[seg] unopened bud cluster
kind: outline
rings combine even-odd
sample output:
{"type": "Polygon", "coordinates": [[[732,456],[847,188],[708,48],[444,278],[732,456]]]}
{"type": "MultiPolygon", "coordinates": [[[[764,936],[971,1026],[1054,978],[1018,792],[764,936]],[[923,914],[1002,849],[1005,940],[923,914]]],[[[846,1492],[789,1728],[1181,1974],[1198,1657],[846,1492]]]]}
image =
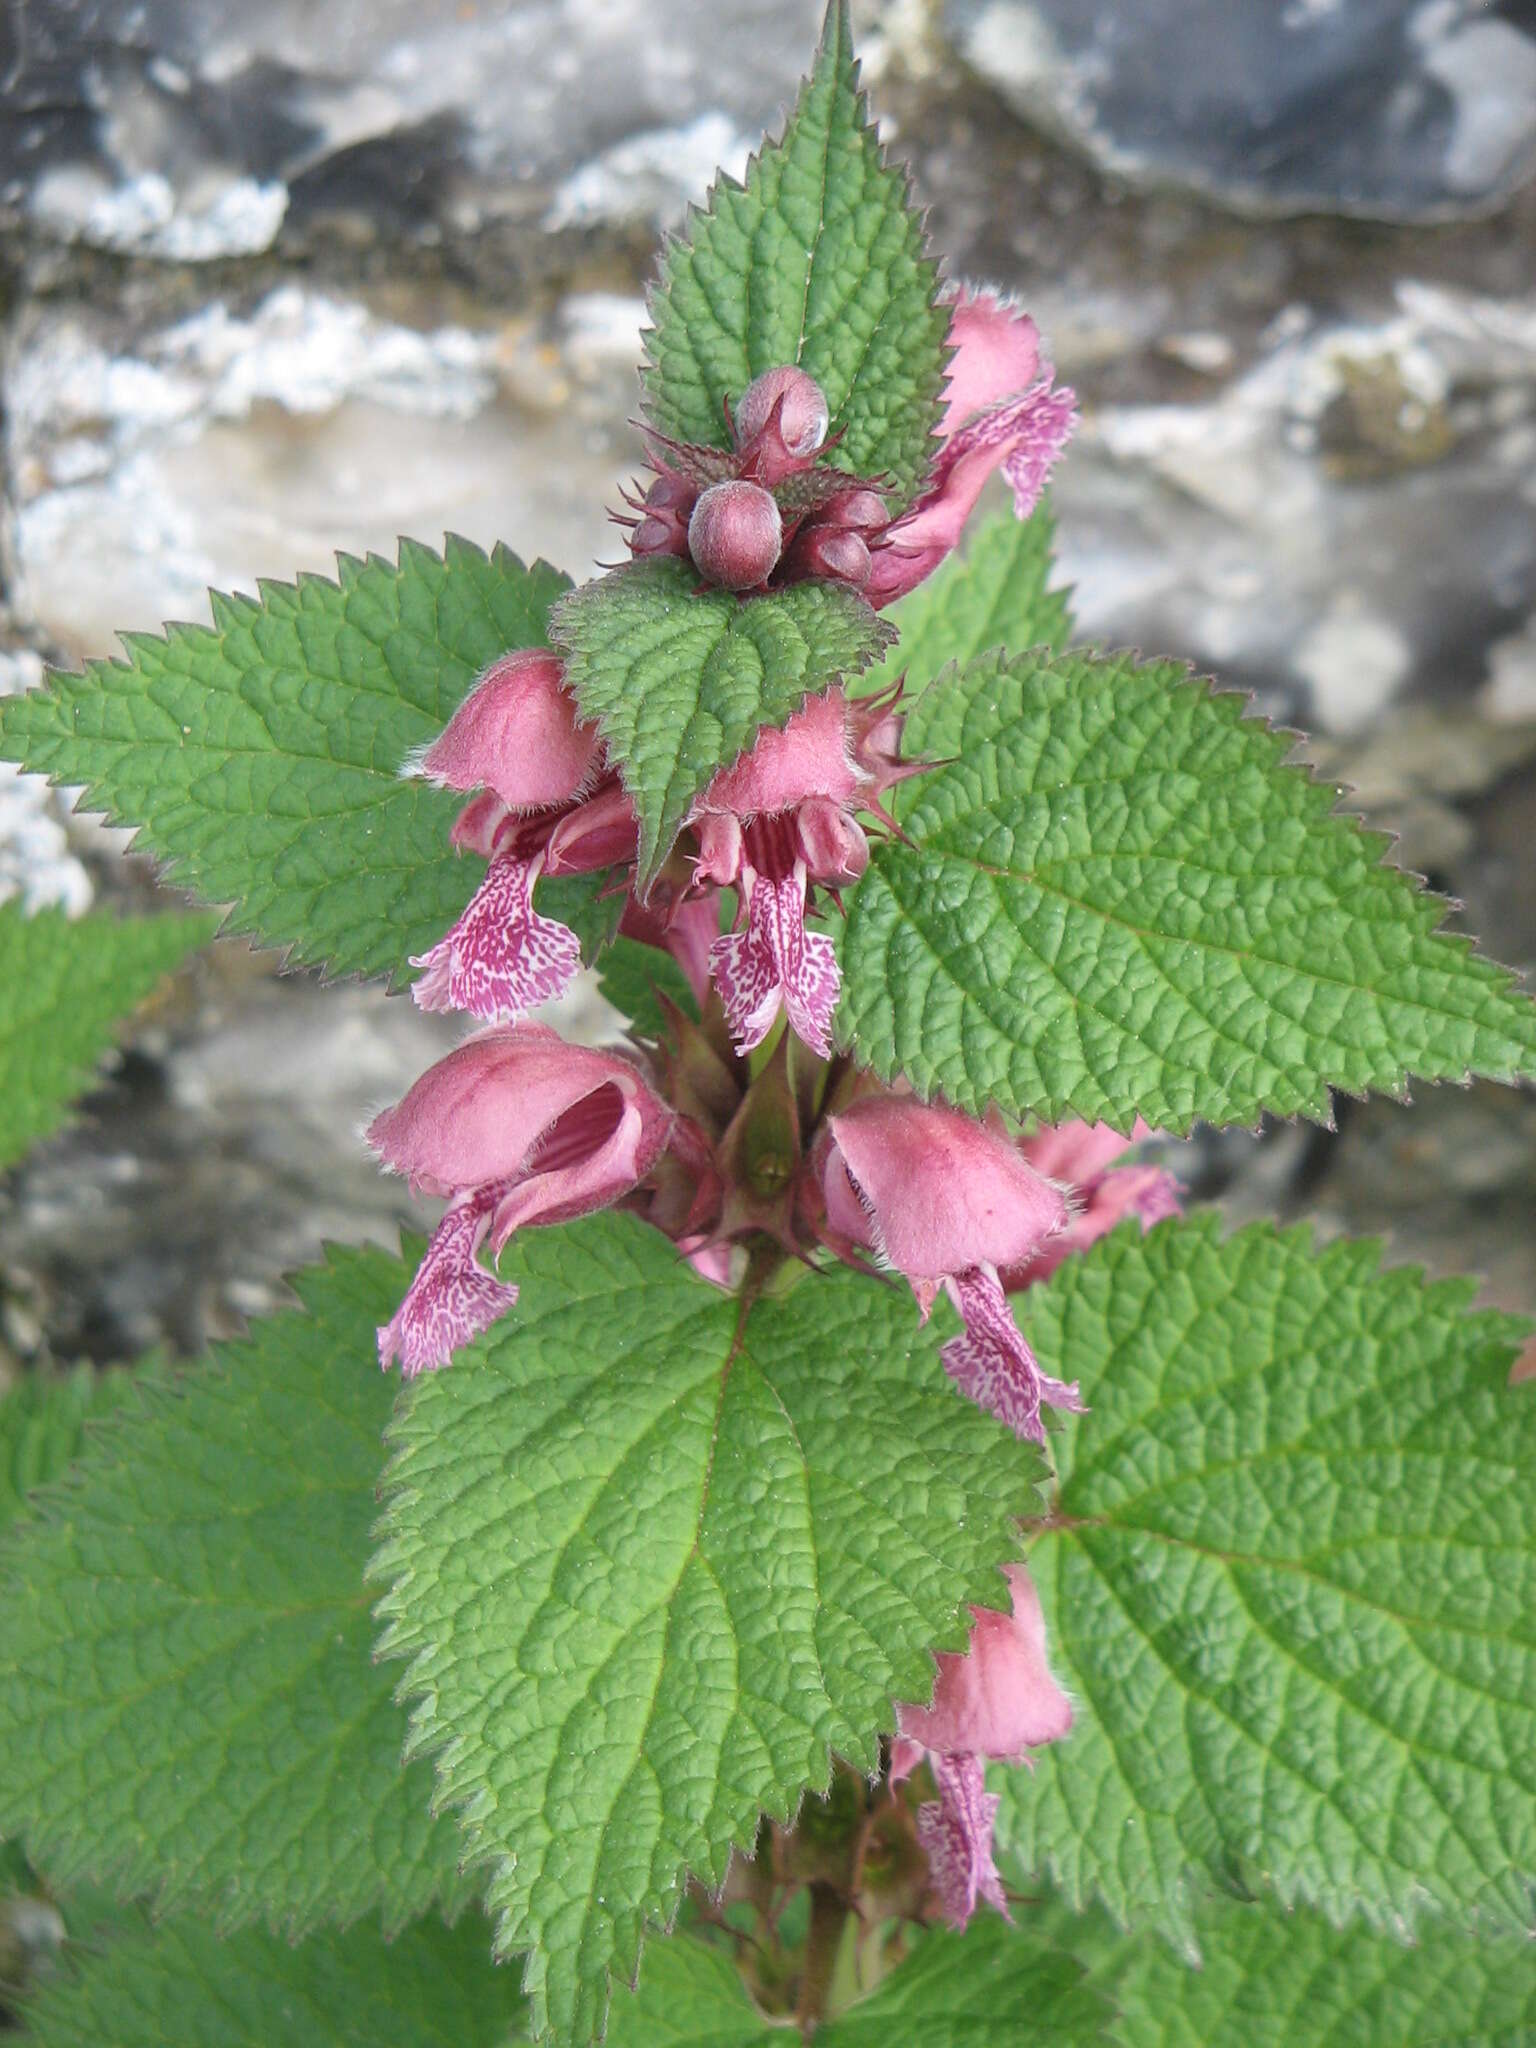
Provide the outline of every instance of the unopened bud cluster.
{"type": "Polygon", "coordinates": [[[872,574],[871,544],[890,525],[887,503],[867,481],[818,463],[828,446],[829,408],[820,384],[803,370],[785,365],[763,372],[728,410],[733,445],[730,451],[672,442],[654,433],[649,436],[659,473],[643,497],[629,497],[634,516],[621,516],[634,556],[674,555],[690,560],[706,584],[741,593],[809,578],[832,579],[862,590],[872,574]]]}

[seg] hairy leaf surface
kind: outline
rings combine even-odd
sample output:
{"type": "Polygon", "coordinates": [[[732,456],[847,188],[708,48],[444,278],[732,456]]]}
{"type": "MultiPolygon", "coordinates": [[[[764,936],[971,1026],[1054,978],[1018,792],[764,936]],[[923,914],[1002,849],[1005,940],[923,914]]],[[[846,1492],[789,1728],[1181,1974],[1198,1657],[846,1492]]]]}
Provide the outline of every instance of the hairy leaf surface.
{"type": "Polygon", "coordinates": [[[1247,1904],[1215,1897],[1201,1905],[1195,1924],[1202,1964],[1194,1969],[1170,1945],[1150,1935],[1124,1936],[1102,1912],[1079,1918],[1055,1908],[1043,1916],[1042,1936],[1052,1936],[1091,1967],[1093,1984],[1111,2004],[1115,2014],[1102,2039],[1109,2048],[1378,2048],[1523,2048],[1536,2034],[1536,1943],[1518,1938],[1483,1940],[1434,1922],[1424,1925],[1411,1946],[1354,1922],[1340,1929],[1313,1911],[1285,1912],[1266,1900],[1247,1904]]]}
{"type": "Polygon", "coordinates": [[[1079,1379],[1090,1411],[1055,1435],[1060,1498],[1028,1548],[1059,1676],[1079,1704],[1071,1737],[1039,1753],[1034,1772],[1008,1771],[1000,1828],[1022,1868],[1053,1871],[1072,1903],[1099,1895],[1121,1919],[1152,1919],[1190,1940],[1190,1874],[1253,1866],[1285,1899],[1397,1929],[1436,1909],[1493,1930],[1529,1927],[1536,1888],[1536,1389],[1506,1384],[1521,1325],[1506,1315],[1469,1312],[1475,1281],[1426,1284],[1415,1269],[1381,1270],[1377,1245],[1344,1241],[1316,1251],[1305,1232],[1253,1227],[1223,1241],[1211,1216],[1116,1235],[1020,1298],[1020,1324],[1051,1369],[1079,1379]]]}
{"type": "Polygon", "coordinates": [[[133,1376],[119,1368],[100,1373],[84,1363],[63,1374],[29,1373],[0,1398],[0,1529],[21,1515],[26,1495],[60,1476],[80,1451],[88,1420],[113,1412],[129,1399],[133,1376]]]}
{"type": "Polygon", "coordinates": [[[549,608],[569,582],[545,563],[529,569],[503,547],[489,554],[452,537],[442,557],[417,543],[402,542],[399,560],[339,558],[337,582],[306,574],[294,584],[264,583],[260,600],[212,593],[213,627],[172,624],[163,635],[126,635],[126,659],[92,661],[81,674],[54,672],[46,688],[0,704],[0,754],[66,784],[85,784],[84,806],[141,830],[137,845],[166,859],[171,877],[211,903],[234,905],[231,923],[332,972],[399,977],[409,956],[430,948],[463,908],[482,869],[453,855],[447,836],[460,800],[401,773],[412,753],[435,738],[480,673],[506,650],[544,643],[549,608]]]}
{"type": "Polygon", "coordinates": [[[72,1947],[70,1962],[28,2003],[28,2037],[50,2048],[278,2048],[509,2048],[526,2023],[526,2009],[511,1972],[494,1970],[488,1960],[489,1931],[478,1915],[466,1915],[453,1929],[431,1919],[418,1922],[386,1944],[375,1927],[328,1930],[296,1946],[254,1927],[222,1940],[207,1924],[183,1917],[151,1929],[135,1913],[124,1913],[114,1927],[90,1932],[72,1947]]]}
{"type": "Polygon", "coordinates": [[[308,1313],[279,1313],[172,1384],[137,1387],[112,1426],[90,1440],[64,1488],[39,1498],[39,1520],[13,1528],[0,1558],[0,1833],[16,1833],[57,1883],[90,1873],[167,1908],[189,1903],[214,1908],[225,1927],[260,1918],[294,1931],[379,1908],[392,1926],[461,1891],[450,1824],[429,1819],[430,1774],[399,1769],[404,1720],[390,1698],[391,1676],[374,1668],[363,1578],[386,1420],[395,1386],[376,1369],[373,1328],[392,1311],[410,1277],[401,1262],[374,1252],[345,1252],[295,1282],[308,1313]]]}
{"type": "Polygon", "coordinates": [[[644,386],[646,411],[657,428],[679,440],[729,446],[725,410],[763,370],[797,363],[820,382],[840,441],[830,459],[859,474],[883,474],[893,514],[912,498],[930,463],[944,373],[948,311],[933,304],[937,278],[903,169],[887,165],[858,88],[846,0],[832,0],[814,69],[780,141],[766,145],[750,165],[744,186],[722,176],[702,211],[691,214],[685,238],[669,243],[651,299],[644,386]]]}
{"type": "Polygon", "coordinates": [[[692,565],[670,559],[632,564],[582,588],[558,605],[551,623],[552,636],[568,655],[568,679],[584,718],[597,722],[640,817],[639,880],[646,889],[668,854],[692,802],[719,768],[735,760],[763,726],[783,726],[809,695],[860,669],[890,643],[894,631],[858,596],[840,584],[808,581],[749,600],[720,589],[702,588],[692,565]]]}
{"type": "Polygon", "coordinates": [[[566,2040],[588,2040],[603,2023],[609,1971],[632,1976],[645,1925],[671,1921],[688,1871],[718,1886],[732,1844],[750,1844],[760,1810],[786,1818],[807,1789],[825,1789],[832,1751],[871,1771],[896,1698],[928,1698],[932,1648],[963,1645],[965,1601],[1001,1604],[1010,1519],[1037,1501],[1038,1458],[955,1395],[906,1295],[847,1272],[815,1277],[749,1308],[696,1279],[668,1242],[633,1218],[610,1216],[513,1240],[501,1269],[523,1287],[517,1311],[444,1372],[416,1382],[393,1427],[380,1577],[385,1652],[412,1657],[401,1691],[413,1701],[410,1753],[437,1757],[441,1800],[460,1809],[471,1859],[488,1864],[500,1953],[524,1949],[536,2016],[566,2040]]]}
{"type": "MultiPolygon", "coordinates": [[[[1003,2042],[1055,2044],[1055,2048],[1100,2048],[1112,2008],[1065,1945],[989,1917],[978,1920],[962,1939],[942,1929],[921,1939],[918,1949],[874,1993],[817,2028],[820,2048],[989,2048],[1003,2042]]],[[[616,1995],[608,2035],[609,2048],[769,2048],[787,2036],[756,2013],[730,1960],[697,1939],[681,1936],[648,1948],[638,1995],[616,1995]]]]}
{"type": "Polygon", "coordinates": [[[1382,861],[1386,840],[1332,811],[1338,792],[1285,761],[1293,740],[1243,716],[1244,701],[1188,679],[1179,664],[1122,657],[983,657],[923,700],[911,740],[957,758],[912,784],[901,815],[909,840],[880,843],[850,903],[842,947],[845,987],[837,1028],[864,1064],[974,1112],[994,1103],[1010,1115],[1148,1123],[1182,1132],[1196,1119],[1249,1125],[1264,1111],[1327,1118],[1330,1087],[1403,1093],[1410,1078],[1536,1077],[1536,1007],[1500,968],[1439,927],[1448,905],[1382,861]]]}
{"type": "Polygon", "coordinates": [[[100,912],[72,922],[59,910],[44,910],[30,917],[13,901],[0,908],[0,1167],[9,1165],[66,1120],[72,1100],[88,1087],[96,1064],[137,1005],[188,956],[212,937],[217,919],[199,915],[164,914],[146,918],[119,918],[100,912]]]}
{"type": "Polygon", "coordinates": [[[636,1031],[645,1036],[659,1037],[666,1028],[666,1015],[661,1003],[663,998],[679,1008],[685,1016],[697,1020],[700,1009],[685,973],[671,955],[658,947],[621,937],[603,955],[598,985],[603,996],[626,1016],[636,1031]]]}

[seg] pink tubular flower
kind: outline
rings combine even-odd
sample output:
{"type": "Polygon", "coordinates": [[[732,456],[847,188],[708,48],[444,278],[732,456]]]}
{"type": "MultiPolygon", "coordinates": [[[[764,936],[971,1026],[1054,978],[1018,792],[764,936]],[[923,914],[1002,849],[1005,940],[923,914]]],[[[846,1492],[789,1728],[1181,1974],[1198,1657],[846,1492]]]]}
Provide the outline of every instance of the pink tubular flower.
{"type": "Polygon", "coordinates": [[[868,839],[853,814],[859,807],[885,820],[879,794],[917,768],[898,759],[901,720],[892,693],[852,703],[835,689],[810,699],[783,729],[764,729],[748,754],[715,776],[689,814],[699,842],[696,882],[740,890],[738,928],[715,939],[709,956],[737,1049],[744,1054],[763,1041],[782,1007],[798,1037],[822,1058],[831,1053],[831,1024],[841,983],[831,939],[806,929],[807,896],[812,883],[836,888],[857,878],[868,861],[868,839]]]}
{"type": "Polygon", "coordinates": [[[525,812],[562,808],[590,789],[602,771],[602,748],[595,726],[578,722],[574,703],[564,688],[564,661],[547,647],[515,651],[493,664],[453,715],[445,729],[420,757],[421,770],[438,785],[463,792],[487,788],[510,810],[525,812]]]}
{"type": "Polygon", "coordinates": [[[897,1784],[927,1757],[940,1798],[918,1809],[917,1832],[928,1858],[931,1884],[947,1921],[963,1930],[981,1896],[1011,1919],[993,1858],[992,1837],[998,1798],[985,1791],[985,1760],[1028,1761],[1028,1750],[1066,1736],[1072,1723],[1072,1706],[1049,1670],[1040,1602],[1024,1565],[1005,1566],[1012,1596],[1012,1616],[974,1607],[972,1640],[965,1655],[940,1654],[933,1700],[929,1707],[898,1706],[898,1736],[892,1750],[891,1781],[897,1784]]]}
{"type": "Polygon", "coordinates": [[[1008,1309],[999,1269],[1025,1266],[1065,1224],[1070,1210],[1061,1189],[1034,1169],[1009,1138],[953,1110],[891,1094],[867,1095],[829,1119],[830,1140],[819,1166],[830,1242],[871,1247],[907,1278],[925,1314],[942,1284],[963,1316],[965,1331],[942,1348],[942,1363],[961,1389],[1023,1438],[1044,1442],[1041,1403],[1081,1412],[1078,1388],[1045,1375],[1008,1309]]]}
{"type": "Polygon", "coordinates": [[[1027,519],[1075,423],[1076,401],[1070,389],[1054,387],[1052,366],[1042,360],[1034,322],[996,294],[969,291],[956,297],[948,337],[957,350],[950,364],[940,448],[931,477],[915,504],[881,536],[872,548],[873,564],[864,594],[876,608],[890,603],[920,583],[952,551],[989,475],[999,466],[1012,489],[1016,516],[1027,519]]]}
{"type": "Polygon", "coordinates": [[[1117,1134],[1107,1126],[1074,1122],[1043,1129],[1021,1143],[1021,1154],[1036,1170],[1071,1187],[1076,1207],[1065,1228],[1022,1265],[1008,1267],[1002,1275],[1005,1290],[1012,1293],[1046,1278],[1071,1254],[1086,1250],[1128,1216],[1137,1216],[1145,1229],[1182,1211],[1181,1185],[1173,1174],[1151,1165],[1114,1166],[1113,1162],[1132,1146],[1155,1134],[1139,1118],[1128,1137],[1117,1134]]]}
{"type": "Polygon", "coordinates": [[[603,750],[594,726],[580,722],[564,683],[564,661],[545,648],[511,653],[491,668],[419,761],[423,773],[444,787],[475,793],[454,826],[453,843],[490,860],[487,876],[446,937],[410,963],[422,970],[412,995],[424,1010],[460,1009],[484,1021],[513,1020],[564,993],[580,966],[580,945],[571,930],[534,910],[532,894],[542,873],[590,871],[633,853],[634,815],[614,776],[605,773],[603,750]]]}
{"type": "Polygon", "coordinates": [[[645,1179],[669,1140],[674,1116],[631,1063],[615,1054],[569,1045],[545,1027],[522,1024],[484,1030],[428,1070],[398,1104],[376,1116],[366,1136],[387,1167],[407,1175],[413,1187],[451,1201],[399,1311],[378,1333],[381,1366],[400,1358],[406,1376],[440,1366],[516,1301],[516,1289],[496,1281],[479,1266],[476,1255],[487,1237],[498,1254],[517,1228],[561,1222],[609,1206],[645,1179]]]}

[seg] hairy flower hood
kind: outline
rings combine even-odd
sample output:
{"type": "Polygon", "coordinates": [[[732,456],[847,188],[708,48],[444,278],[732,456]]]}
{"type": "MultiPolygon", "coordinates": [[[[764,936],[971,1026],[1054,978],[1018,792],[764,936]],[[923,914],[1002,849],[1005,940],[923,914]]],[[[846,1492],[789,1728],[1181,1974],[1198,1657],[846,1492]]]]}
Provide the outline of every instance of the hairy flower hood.
{"type": "Polygon", "coordinates": [[[603,749],[595,726],[579,722],[575,705],[564,685],[564,660],[547,648],[514,651],[494,664],[456,711],[443,732],[421,757],[421,769],[431,780],[459,792],[486,788],[512,810],[540,810],[569,803],[585,793],[601,768],[603,749]]]}
{"type": "Polygon", "coordinates": [[[945,1278],[979,1267],[1016,1265],[1031,1256],[1067,1220],[1068,1206],[1062,1191],[1027,1164],[1012,1141],[956,1111],[894,1095],[868,1095],[829,1119],[832,1140],[822,1162],[822,1187],[830,1228],[855,1242],[871,1244],[923,1294],[945,1278]]]}
{"type": "Polygon", "coordinates": [[[865,595],[876,608],[890,603],[923,581],[954,547],[988,477],[1000,467],[1012,490],[1016,515],[1028,518],[1075,423],[1077,401],[1070,390],[1053,387],[1051,367],[1042,360],[1034,321],[1000,297],[989,292],[960,292],[954,300],[949,337],[956,351],[950,362],[940,448],[929,483],[910,510],[887,530],[875,548],[865,595]]]}
{"type": "Polygon", "coordinates": [[[1038,1596],[1024,1565],[1004,1567],[1012,1595],[1011,1616],[988,1609],[972,1608],[974,1622],[969,1649],[962,1655],[942,1653],[937,1656],[938,1674],[931,1705],[925,1709],[903,1704],[898,1709],[899,1737],[892,1775],[900,1777],[913,1767],[918,1749],[941,1755],[971,1755],[986,1759],[1018,1760],[1031,1748],[1065,1737],[1072,1723],[1072,1705],[1048,1668],[1044,1620],[1038,1596]]]}
{"type": "Polygon", "coordinates": [[[740,818],[777,814],[816,796],[846,803],[854,799],[867,779],[852,754],[855,740],[848,702],[841,690],[834,689],[810,698],[782,729],[762,729],[751,749],[714,777],[693,807],[696,817],[727,814],[740,818]]]}
{"type": "Polygon", "coordinates": [[[619,1055],[567,1044],[549,1028],[526,1023],[483,1030],[429,1069],[398,1104],[373,1119],[367,1138],[388,1166],[408,1176],[414,1187],[439,1195],[507,1183],[496,1212],[493,1236],[498,1246],[520,1223],[558,1221],[605,1205],[629,1190],[648,1172],[666,1142],[673,1116],[633,1065],[619,1055]]]}

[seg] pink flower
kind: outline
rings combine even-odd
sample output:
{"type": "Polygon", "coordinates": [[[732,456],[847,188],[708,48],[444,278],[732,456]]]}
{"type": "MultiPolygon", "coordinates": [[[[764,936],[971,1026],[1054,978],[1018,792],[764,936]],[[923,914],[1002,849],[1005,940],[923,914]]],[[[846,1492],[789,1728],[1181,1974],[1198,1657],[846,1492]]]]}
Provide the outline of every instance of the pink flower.
{"type": "Polygon", "coordinates": [[[945,1367],[960,1388],[1022,1437],[1043,1443],[1042,1402],[1080,1412],[1078,1388],[1045,1375],[1008,1311],[999,1269],[1023,1266],[1066,1224],[1069,1210],[1061,1189],[1030,1166],[1011,1139],[951,1109],[889,1094],[867,1095],[829,1119],[830,1140],[819,1165],[830,1242],[869,1246],[907,1278],[925,1314],[942,1284],[961,1313],[966,1328],[940,1352],[945,1367]]]}
{"type": "Polygon", "coordinates": [[[985,1760],[1028,1761],[1027,1751],[1066,1736],[1072,1721],[1071,1704],[1049,1670],[1041,1605],[1025,1566],[1005,1566],[1012,1596],[1012,1616],[974,1607],[971,1643],[964,1656],[940,1652],[933,1700],[928,1708],[898,1705],[898,1736],[892,1751],[891,1782],[898,1783],[927,1757],[940,1798],[918,1809],[917,1831],[929,1861],[931,1883],[946,1919],[960,1929],[968,1923],[980,1895],[1011,1919],[993,1860],[992,1835],[998,1800],[985,1792],[985,1760]]]}
{"type": "Polygon", "coordinates": [[[714,777],[689,814],[700,846],[695,882],[739,889],[740,910],[736,929],[714,940],[710,962],[737,1048],[745,1054],[763,1041],[782,1007],[798,1037],[822,1058],[831,1054],[831,1024],[840,989],[840,975],[831,939],[805,928],[808,893],[812,883],[836,888],[855,880],[868,862],[868,838],[852,813],[861,808],[889,823],[878,797],[894,782],[919,769],[899,759],[901,716],[893,710],[900,691],[852,703],[837,688],[810,699],[782,730],[764,729],[749,752],[714,777]]]}
{"type": "Polygon", "coordinates": [[[1008,1267],[1002,1274],[1005,1291],[1012,1293],[1047,1277],[1071,1254],[1085,1250],[1129,1215],[1138,1216],[1144,1228],[1182,1212],[1182,1192],[1177,1178],[1164,1170],[1147,1164],[1115,1168],[1112,1163],[1134,1144],[1154,1135],[1139,1118],[1129,1136],[1121,1136],[1106,1126],[1075,1122],[1043,1129],[1021,1143],[1022,1156],[1038,1171],[1071,1187],[1076,1209],[1065,1227],[1024,1264],[1008,1267]]]}
{"type": "Polygon", "coordinates": [[[420,756],[420,768],[435,784],[461,792],[487,788],[511,811],[530,812],[564,807],[590,791],[602,771],[603,749],[595,725],[581,723],[564,684],[564,661],[548,648],[532,648],[509,653],[491,666],[458,708],[440,736],[420,756]]]}
{"type": "Polygon", "coordinates": [[[510,654],[491,668],[419,761],[422,771],[444,787],[476,792],[455,823],[453,843],[490,860],[487,876],[445,938],[410,963],[422,971],[412,995],[423,1010],[460,1009],[484,1021],[514,1020],[566,992],[580,965],[580,945],[570,929],[533,909],[534,889],[542,873],[587,872],[633,856],[634,813],[615,776],[605,772],[603,750],[594,725],[581,723],[564,684],[564,661],[545,648],[510,654]]]}
{"type": "Polygon", "coordinates": [[[565,1221],[608,1206],[632,1191],[650,1171],[670,1138],[673,1116],[633,1064],[616,1054],[568,1045],[546,1027],[522,1024],[484,1030],[424,1073],[399,1104],[375,1117],[366,1136],[387,1167],[407,1175],[413,1188],[449,1198],[451,1202],[399,1311],[379,1333],[379,1359],[385,1368],[399,1356],[407,1376],[446,1364],[452,1354],[512,1305],[517,1293],[480,1269],[475,1255],[487,1237],[498,1255],[516,1229],[565,1221]]]}
{"type": "Polygon", "coordinates": [[[876,608],[890,603],[923,581],[954,547],[988,477],[999,466],[1012,489],[1016,516],[1027,519],[1075,423],[1076,401],[1070,389],[1054,387],[1052,366],[1042,361],[1034,322],[995,294],[973,291],[956,297],[948,336],[957,351],[951,361],[939,450],[930,479],[914,505],[872,546],[873,565],[864,593],[876,608]]]}
{"type": "Polygon", "coordinates": [[[580,967],[580,944],[570,928],[535,911],[532,892],[543,869],[542,855],[528,859],[509,852],[492,860],[484,880],[447,935],[423,955],[411,957],[411,965],[422,971],[411,993],[423,1011],[461,1010],[481,1020],[516,1019],[565,993],[580,967]]]}

